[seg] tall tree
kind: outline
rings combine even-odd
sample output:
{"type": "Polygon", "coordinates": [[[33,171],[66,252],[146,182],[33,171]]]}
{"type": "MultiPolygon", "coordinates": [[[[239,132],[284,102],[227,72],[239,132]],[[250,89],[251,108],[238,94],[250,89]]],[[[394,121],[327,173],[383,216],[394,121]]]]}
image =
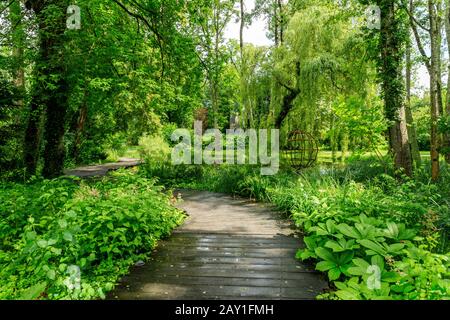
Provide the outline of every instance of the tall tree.
{"type": "Polygon", "coordinates": [[[244,46],[244,38],[245,20],[245,11],[244,0],[240,0],[240,46],[241,64],[244,58],[243,54],[244,46]]]}
{"type": "MultiPolygon", "coordinates": [[[[446,4],[445,17],[444,19],[445,23],[446,36],[447,42],[447,49],[450,56],[450,0],[446,0],[446,4]]],[[[449,62],[448,67],[447,88],[445,108],[446,110],[446,115],[449,120],[450,118],[450,64],[449,62]]],[[[447,132],[444,137],[444,146],[446,162],[450,164],[450,132],[447,132]]]]}
{"type": "Polygon", "coordinates": [[[440,103],[442,95],[441,95],[439,83],[441,78],[440,67],[441,62],[440,49],[440,25],[438,15],[438,8],[435,0],[428,0],[428,5],[430,24],[430,29],[431,61],[430,65],[431,69],[430,78],[431,115],[431,150],[432,172],[432,180],[438,180],[440,172],[439,153],[439,139],[437,127],[437,123],[440,115],[440,103]]]}
{"type": "Polygon", "coordinates": [[[389,138],[390,144],[394,157],[395,167],[398,169],[403,169],[407,175],[412,175],[413,170],[411,153],[407,128],[405,112],[404,82],[402,73],[403,51],[405,40],[402,19],[398,11],[398,6],[396,1],[388,0],[378,0],[377,3],[381,11],[381,30],[379,47],[381,54],[379,75],[382,85],[383,97],[385,108],[386,117],[389,123],[389,138]]]}
{"type": "Polygon", "coordinates": [[[255,7],[253,11],[253,15],[257,17],[263,16],[268,20],[268,24],[269,36],[274,42],[276,47],[282,44],[284,40],[285,29],[287,24],[285,17],[285,5],[282,0],[255,0],[255,7]]]}
{"type": "Polygon", "coordinates": [[[200,18],[200,25],[197,31],[198,44],[200,49],[199,57],[204,68],[209,87],[210,101],[212,109],[213,123],[214,128],[219,128],[219,120],[220,116],[219,112],[220,104],[220,80],[223,73],[225,65],[228,59],[228,53],[224,48],[225,36],[224,32],[228,24],[236,13],[234,8],[236,0],[211,0],[206,7],[200,8],[197,13],[200,18]]]}
{"type": "Polygon", "coordinates": [[[412,59],[411,55],[412,49],[410,36],[409,35],[407,42],[406,52],[405,57],[406,73],[405,71],[406,83],[406,99],[405,112],[408,129],[408,134],[410,142],[411,148],[412,157],[416,168],[420,167],[422,162],[421,160],[421,156],[417,138],[417,133],[412,111],[411,106],[411,98],[412,76],[412,59]]]}
{"type": "Polygon", "coordinates": [[[64,59],[61,55],[64,47],[64,36],[66,29],[66,14],[69,3],[67,0],[50,0],[46,1],[38,0],[30,0],[26,2],[28,8],[33,9],[36,15],[39,34],[39,56],[35,67],[36,81],[31,104],[31,112],[26,139],[26,147],[27,167],[30,174],[35,173],[39,151],[39,109],[44,107],[46,113],[44,163],[43,175],[48,178],[52,178],[62,174],[64,166],[64,159],[65,153],[64,146],[65,118],[68,106],[68,87],[65,77],[64,59]]]}
{"type": "Polygon", "coordinates": [[[410,20],[410,24],[416,40],[417,45],[429,74],[430,78],[430,88],[431,140],[431,148],[432,179],[437,180],[440,174],[439,151],[439,144],[438,121],[443,109],[442,95],[441,52],[441,46],[442,38],[441,34],[442,22],[440,16],[441,9],[439,0],[427,0],[428,27],[422,24],[415,16],[415,4],[413,0],[410,0],[409,9],[406,8],[406,4],[403,3],[408,13],[410,20]],[[428,57],[423,41],[420,35],[419,28],[427,33],[429,37],[431,56],[428,57]]]}

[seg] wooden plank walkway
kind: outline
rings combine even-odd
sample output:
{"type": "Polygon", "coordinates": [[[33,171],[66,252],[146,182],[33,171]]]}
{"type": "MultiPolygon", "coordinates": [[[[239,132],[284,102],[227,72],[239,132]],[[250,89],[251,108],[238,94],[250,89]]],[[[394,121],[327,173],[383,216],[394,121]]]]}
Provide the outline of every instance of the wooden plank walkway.
{"type": "Polygon", "coordinates": [[[69,170],[65,170],[64,173],[67,176],[75,176],[83,178],[97,177],[106,175],[110,171],[117,170],[123,168],[129,168],[137,166],[141,164],[141,160],[128,158],[120,158],[118,162],[114,163],[110,163],[98,165],[81,167],[69,170]]]}
{"type": "Polygon", "coordinates": [[[225,195],[207,192],[180,191],[183,202],[178,206],[186,211],[189,217],[183,226],[179,229],[167,241],[162,241],[148,262],[143,266],[132,268],[131,273],[122,279],[115,290],[109,295],[107,299],[124,299],[128,300],[151,299],[209,300],[246,299],[313,299],[327,287],[327,282],[311,268],[295,259],[296,250],[303,246],[301,239],[295,237],[293,227],[276,212],[265,206],[242,199],[235,199],[225,195]]]}

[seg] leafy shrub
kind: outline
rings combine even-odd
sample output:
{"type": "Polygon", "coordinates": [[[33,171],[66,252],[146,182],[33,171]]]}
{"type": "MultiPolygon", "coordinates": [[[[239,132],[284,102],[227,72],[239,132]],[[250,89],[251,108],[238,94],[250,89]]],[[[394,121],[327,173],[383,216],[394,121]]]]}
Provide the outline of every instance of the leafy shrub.
{"type": "Polygon", "coordinates": [[[76,180],[60,180],[37,182],[30,185],[14,185],[1,189],[0,198],[12,200],[0,203],[1,215],[9,219],[1,222],[0,273],[0,299],[81,299],[104,298],[107,291],[112,289],[117,279],[126,272],[132,264],[147,257],[159,239],[168,235],[183,219],[183,215],[171,206],[170,198],[161,192],[161,188],[154,185],[154,180],[144,179],[121,171],[96,182],[85,182],[76,180]],[[79,270],[80,278],[72,277],[79,270]]]}
{"type": "Polygon", "coordinates": [[[82,141],[80,151],[79,158],[79,162],[84,164],[88,164],[97,163],[105,160],[109,157],[106,151],[105,152],[105,147],[94,140],[87,139],[82,141]]]}
{"type": "Polygon", "coordinates": [[[171,150],[168,144],[164,139],[164,138],[156,135],[154,136],[145,136],[140,138],[139,143],[139,151],[143,159],[148,163],[154,165],[162,163],[166,163],[170,161],[171,150]]]}
{"type": "Polygon", "coordinates": [[[21,149],[23,137],[22,133],[24,121],[25,119],[23,109],[16,103],[20,98],[20,94],[15,87],[12,82],[7,80],[6,74],[0,69],[0,179],[10,178],[16,176],[21,165],[21,149]]]}

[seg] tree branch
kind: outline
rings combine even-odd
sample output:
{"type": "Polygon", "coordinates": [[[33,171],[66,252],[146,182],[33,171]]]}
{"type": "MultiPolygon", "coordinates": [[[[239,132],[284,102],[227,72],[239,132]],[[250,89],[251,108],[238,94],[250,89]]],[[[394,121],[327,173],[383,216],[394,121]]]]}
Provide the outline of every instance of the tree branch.
{"type": "Polygon", "coordinates": [[[161,58],[161,80],[164,76],[165,70],[165,61],[163,43],[163,38],[155,26],[148,21],[145,17],[137,13],[131,11],[123,4],[118,0],[113,0],[113,2],[117,4],[120,7],[129,15],[144,22],[144,23],[156,36],[158,46],[159,46],[161,58]]]}
{"type": "MultiPolygon", "coordinates": [[[[410,23],[419,51],[421,53],[422,57],[424,60],[425,65],[429,72],[431,72],[431,66],[430,57],[428,57],[425,50],[421,40],[420,35],[416,26],[416,24],[413,19],[412,14],[409,14],[410,18],[410,23]]],[[[412,12],[414,9],[414,5],[413,0],[410,0],[410,8],[412,12]]],[[[408,8],[405,9],[409,12],[408,8]]],[[[431,32],[431,30],[428,31],[431,32]]]]}

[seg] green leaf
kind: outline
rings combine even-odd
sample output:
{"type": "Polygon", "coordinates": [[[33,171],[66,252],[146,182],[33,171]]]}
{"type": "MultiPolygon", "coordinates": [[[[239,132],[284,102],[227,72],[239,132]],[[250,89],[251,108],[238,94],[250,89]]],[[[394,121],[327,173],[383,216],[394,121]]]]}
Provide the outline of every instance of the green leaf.
{"type": "Polygon", "coordinates": [[[361,298],[359,294],[356,290],[348,288],[347,288],[343,290],[337,290],[335,294],[342,300],[360,300],[361,298]]]}
{"type": "Polygon", "coordinates": [[[394,283],[400,280],[401,278],[401,277],[398,273],[394,272],[386,272],[382,273],[382,281],[392,283],[394,283]]]}
{"type": "Polygon", "coordinates": [[[359,241],[360,244],[374,252],[382,256],[386,256],[387,254],[385,249],[379,244],[371,240],[364,239],[359,241]]]}
{"type": "Polygon", "coordinates": [[[37,284],[36,284],[22,292],[21,296],[20,296],[19,300],[34,300],[36,299],[46,290],[47,284],[46,282],[42,282],[37,284]]]}
{"type": "Polygon", "coordinates": [[[58,221],[59,226],[63,229],[65,229],[68,225],[67,221],[63,219],[62,219],[58,221]]]}
{"type": "Polygon", "coordinates": [[[352,261],[356,266],[366,269],[371,265],[365,260],[360,258],[355,258],[357,259],[353,259],[352,261]]]}
{"type": "Polygon", "coordinates": [[[53,270],[49,270],[47,273],[47,277],[51,280],[55,280],[56,276],[56,272],[53,270]]]}
{"type": "Polygon", "coordinates": [[[348,251],[341,254],[340,254],[338,259],[339,265],[343,266],[347,264],[353,259],[354,255],[353,251],[348,251]]]}
{"type": "Polygon", "coordinates": [[[393,244],[388,247],[389,252],[392,253],[397,253],[402,250],[405,246],[405,245],[401,243],[396,243],[398,244],[393,244]]]}
{"type": "Polygon", "coordinates": [[[307,250],[299,250],[296,255],[296,258],[301,260],[304,261],[311,258],[315,258],[316,257],[315,253],[311,251],[306,249],[307,250]]]}
{"type": "Polygon", "coordinates": [[[328,271],[328,276],[331,281],[335,281],[335,280],[339,279],[339,278],[341,274],[341,272],[339,268],[335,268],[328,271]]]}
{"type": "Polygon", "coordinates": [[[337,228],[340,232],[346,236],[351,238],[358,239],[360,238],[360,234],[358,232],[355,228],[350,226],[346,224],[341,224],[337,226],[337,228]]]}
{"type": "Polygon", "coordinates": [[[349,269],[347,270],[350,275],[361,276],[362,276],[367,272],[363,271],[368,269],[364,269],[360,267],[349,267],[351,268],[347,268],[349,269]]]}
{"type": "Polygon", "coordinates": [[[397,238],[399,234],[399,230],[397,224],[392,222],[388,222],[390,223],[387,223],[387,229],[384,230],[384,235],[389,238],[393,239],[397,239],[397,238]]]}
{"type": "Polygon", "coordinates": [[[64,241],[65,240],[69,242],[72,242],[73,238],[73,237],[72,233],[71,233],[67,231],[66,230],[63,234],[64,241]]]}
{"type": "Polygon", "coordinates": [[[309,236],[311,237],[306,237],[303,239],[308,249],[312,250],[316,250],[315,249],[317,246],[315,237],[309,236]]]}
{"type": "Polygon", "coordinates": [[[35,240],[37,235],[36,232],[32,231],[29,231],[25,233],[25,238],[28,240],[35,240]]]}
{"type": "Polygon", "coordinates": [[[320,247],[316,249],[315,252],[317,256],[326,261],[336,262],[335,258],[331,252],[327,249],[322,247],[320,247]]]}
{"type": "Polygon", "coordinates": [[[328,231],[330,233],[334,233],[335,229],[335,224],[333,220],[330,219],[326,221],[327,232],[328,231]]]}
{"type": "Polygon", "coordinates": [[[333,250],[333,252],[341,252],[347,250],[340,245],[340,244],[335,241],[331,240],[332,241],[328,241],[325,245],[325,247],[329,248],[333,250]]]}
{"type": "Polygon", "coordinates": [[[48,246],[48,242],[45,240],[38,240],[37,243],[38,246],[42,248],[46,248],[48,246]]]}
{"type": "Polygon", "coordinates": [[[383,257],[379,255],[374,255],[373,257],[372,255],[371,261],[372,265],[375,265],[379,267],[381,269],[379,270],[384,270],[385,266],[385,262],[383,257]]]}
{"type": "Polygon", "coordinates": [[[316,266],[316,270],[323,272],[324,272],[337,267],[335,263],[328,261],[320,261],[316,266]]]}

